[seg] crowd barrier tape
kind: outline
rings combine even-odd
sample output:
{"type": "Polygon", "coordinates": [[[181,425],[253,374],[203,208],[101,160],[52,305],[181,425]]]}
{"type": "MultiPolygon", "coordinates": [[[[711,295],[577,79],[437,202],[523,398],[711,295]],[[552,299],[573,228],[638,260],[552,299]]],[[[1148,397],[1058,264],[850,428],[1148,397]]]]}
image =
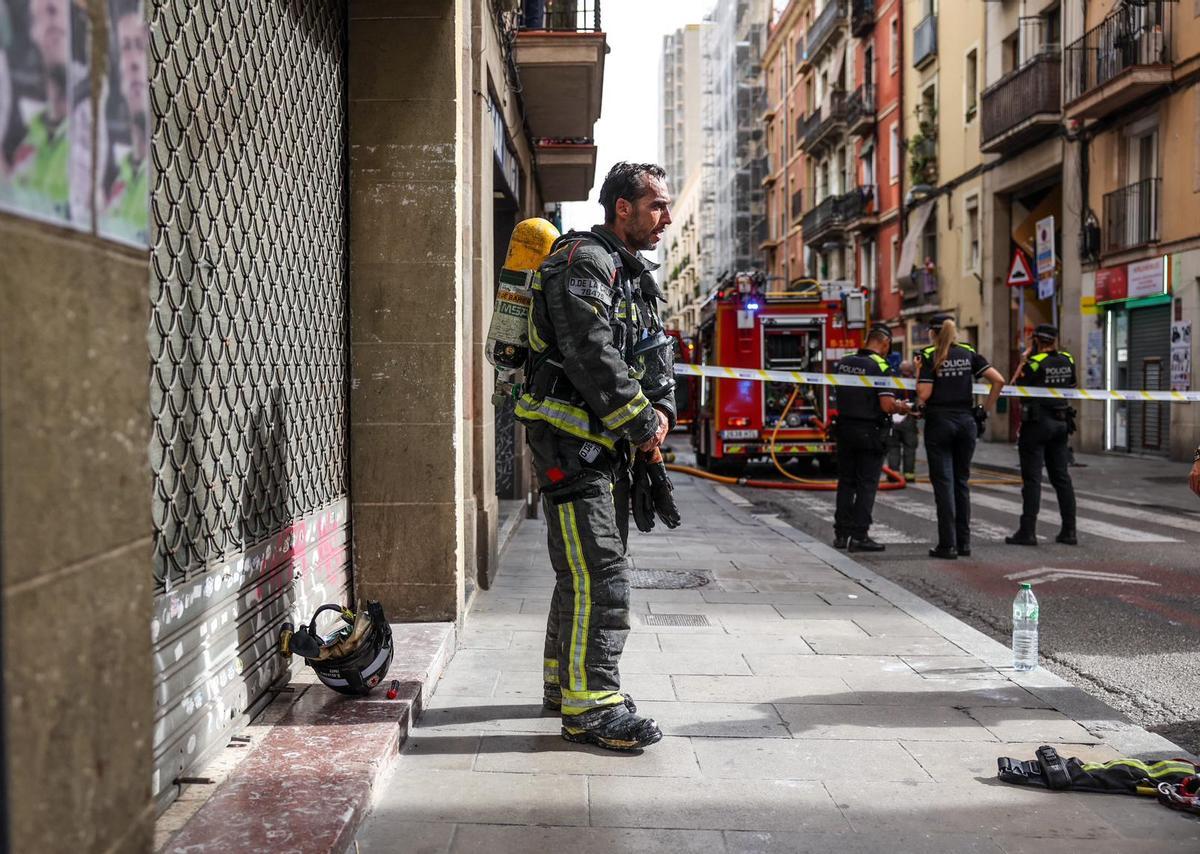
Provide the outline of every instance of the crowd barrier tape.
{"type": "MultiPolygon", "coordinates": [[[[851,374],[839,374],[726,367],[690,364],[675,364],[675,371],[677,375],[764,382],[783,382],[792,384],[869,387],[884,389],[915,389],[917,381],[896,376],[879,377],[851,374]]],[[[1164,391],[1050,388],[1005,385],[1001,391],[1001,396],[1019,398],[1050,398],[1070,400],[1114,401],[1149,401],[1187,403],[1200,401],[1200,391],[1164,391]]],[[[990,385],[977,384],[973,387],[976,394],[985,395],[990,392],[990,385]]]]}

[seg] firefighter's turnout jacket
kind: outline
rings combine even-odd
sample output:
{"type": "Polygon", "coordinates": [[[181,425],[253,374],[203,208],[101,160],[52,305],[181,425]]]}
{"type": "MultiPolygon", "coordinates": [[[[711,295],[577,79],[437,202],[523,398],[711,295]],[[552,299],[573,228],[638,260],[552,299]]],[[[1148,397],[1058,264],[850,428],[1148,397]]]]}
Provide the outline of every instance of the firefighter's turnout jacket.
{"type": "Polygon", "coordinates": [[[587,233],[569,233],[558,240],[535,278],[529,325],[530,352],[526,391],[517,402],[516,415],[525,424],[547,524],[549,555],[557,577],[548,616],[544,660],[545,697],[550,705],[560,702],[565,726],[592,728],[625,711],[617,665],[629,630],[628,528],[630,447],[651,439],[658,427],[656,405],[674,423],[673,397],[651,402],[641,386],[643,366],[633,354],[637,342],[662,330],[656,307],[662,295],[650,272],[657,266],[627,249],[608,228],[597,226],[587,233]]]}

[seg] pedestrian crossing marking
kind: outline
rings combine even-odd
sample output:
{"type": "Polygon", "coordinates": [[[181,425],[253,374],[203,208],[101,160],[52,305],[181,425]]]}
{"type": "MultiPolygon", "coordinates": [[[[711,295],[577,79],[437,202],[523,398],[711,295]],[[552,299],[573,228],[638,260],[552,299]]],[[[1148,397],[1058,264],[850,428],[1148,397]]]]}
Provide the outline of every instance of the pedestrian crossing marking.
{"type": "MultiPolygon", "coordinates": [[[[831,524],[835,522],[834,506],[828,501],[813,495],[793,494],[789,496],[792,502],[799,505],[821,520],[831,524]]],[[[871,538],[882,544],[916,544],[924,541],[903,532],[881,523],[872,523],[869,533],[871,538]]]]}
{"type": "MultiPolygon", "coordinates": [[[[1189,519],[1161,513],[1079,497],[1076,500],[1078,508],[1162,526],[1192,532],[1200,531],[1200,519],[1189,519]]],[[[1011,486],[995,486],[988,489],[1019,494],[1021,487],[1011,486]]],[[[1047,492],[1043,497],[1043,502],[1057,506],[1057,502],[1049,488],[1046,486],[1047,492]]]]}
{"type": "Polygon", "coordinates": [[[1005,579],[1032,583],[1047,583],[1064,580],[1080,580],[1105,582],[1119,584],[1150,586],[1162,586],[1154,582],[1145,580],[1129,574],[1113,572],[1044,567],[1036,569],[1028,570],[1005,575],[1005,579]]]}
{"type": "MultiPolygon", "coordinates": [[[[877,502],[890,508],[936,525],[937,520],[936,507],[920,503],[900,494],[888,493],[877,496],[877,502]]],[[[993,524],[982,520],[973,519],[971,528],[972,538],[1000,542],[1012,532],[993,524]]]]}

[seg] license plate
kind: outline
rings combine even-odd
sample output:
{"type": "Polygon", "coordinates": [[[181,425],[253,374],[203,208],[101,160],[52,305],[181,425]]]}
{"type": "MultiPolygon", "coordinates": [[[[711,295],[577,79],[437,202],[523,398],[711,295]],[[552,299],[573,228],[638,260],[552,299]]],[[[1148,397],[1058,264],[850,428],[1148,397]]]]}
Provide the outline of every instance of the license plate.
{"type": "Polygon", "coordinates": [[[758,431],[754,429],[736,429],[721,431],[720,435],[723,440],[737,440],[754,439],[758,438],[758,431]]]}

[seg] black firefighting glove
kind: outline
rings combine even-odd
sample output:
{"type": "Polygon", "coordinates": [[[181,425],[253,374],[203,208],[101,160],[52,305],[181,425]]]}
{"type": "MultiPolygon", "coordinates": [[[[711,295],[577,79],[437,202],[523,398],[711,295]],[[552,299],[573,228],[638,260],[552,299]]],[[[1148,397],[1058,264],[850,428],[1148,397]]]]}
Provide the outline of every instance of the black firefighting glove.
{"type": "Polygon", "coordinates": [[[988,418],[988,414],[985,408],[981,405],[977,405],[972,410],[972,414],[977,425],[977,436],[982,437],[985,431],[988,418]]]}
{"type": "Polygon", "coordinates": [[[665,463],[660,457],[659,461],[646,464],[649,477],[654,508],[660,520],[670,529],[676,529],[681,524],[681,516],[673,497],[673,488],[668,475],[665,463]]]}
{"type": "Polygon", "coordinates": [[[651,532],[654,527],[654,506],[653,487],[649,471],[650,465],[643,453],[637,453],[632,469],[631,495],[632,513],[637,529],[642,532],[651,532]]]}

